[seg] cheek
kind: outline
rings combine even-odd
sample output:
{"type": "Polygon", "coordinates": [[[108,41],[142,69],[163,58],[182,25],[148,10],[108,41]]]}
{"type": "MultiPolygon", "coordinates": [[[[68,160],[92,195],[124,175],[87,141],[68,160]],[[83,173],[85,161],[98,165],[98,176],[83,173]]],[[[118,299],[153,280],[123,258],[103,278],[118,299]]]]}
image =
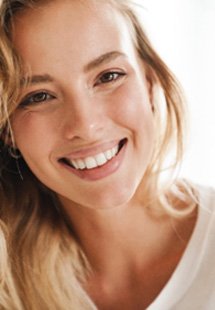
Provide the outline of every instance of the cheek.
{"type": "Polygon", "coordinates": [[[115,97],[113,107],[111,111],[112,113],[112,117],[116,119],[123,126],[127,126],[131,129],[138,131],[142,134],[143,133],[143,129],[149,133],[149,131],[153,133],[154,129],[154,119],[148,91],[145,85],[141,83],[134,82],[134,83],[123,87],[119,89],[115,97]]]}
{"type": "Polygon", "coordinates": [[[39,154],[42,156],[51,146],[52,140],[53,140],[52,136],[52,132],[56,132],[52,128],[51,123],[44,119],[36,115],[36,113],[27,112],[26,114],[22,115],[16,115],[12,121],[12,127],[14,134],[15,141],[18,149],[20,150],[24,157],[29,155],[33,157],[39,154]]]}

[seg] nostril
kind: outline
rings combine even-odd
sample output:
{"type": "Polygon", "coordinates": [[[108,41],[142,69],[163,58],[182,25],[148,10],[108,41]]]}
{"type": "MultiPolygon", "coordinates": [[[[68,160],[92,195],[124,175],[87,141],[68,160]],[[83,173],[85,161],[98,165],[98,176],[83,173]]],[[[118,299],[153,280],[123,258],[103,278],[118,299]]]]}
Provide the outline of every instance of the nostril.
{"type": "Polygon", "coordinates": [[[85,140],[87,139],[94,140],[97,135],[102,131],[102,126],[103,128],[102,122],[98,121],[100,120],[93,117],[89,116],[87,118],[85,117],[76,117],[78,118],[73,117],[73,120],[69,121],[70,120],[65,120],[63,128],[64,134],[63,132],[64,136],[68,139],[75,138],[80,138],[85,140]]]}
{"type": "Polygon", "coordinates": [[[78,101],[76,97],[76,101],[71,103],[66,106],[67,110],[64,109],[64,115],[61,119],[62,121],[61,126],[63,135],[65,139],[81,138],[85,140],[88,139],[93,139],[97,132],[101,132],[101,130],[106,123],[104,120],[104,114],[102,110],[98,106],[94,104],[94,109],[89,102],[78,101]]]}

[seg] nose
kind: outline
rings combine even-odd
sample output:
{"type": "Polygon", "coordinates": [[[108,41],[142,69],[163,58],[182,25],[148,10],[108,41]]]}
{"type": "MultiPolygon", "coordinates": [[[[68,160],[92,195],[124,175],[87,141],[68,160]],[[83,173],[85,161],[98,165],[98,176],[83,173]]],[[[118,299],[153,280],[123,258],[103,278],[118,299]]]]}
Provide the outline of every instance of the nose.
{"type": "Polygon", "coordinates": [[[96,100],[88,96],[82,94],[80,97],[80,95],[75,98],[69,100],[65,104],[62,120],[61,127],[65,139],[70,139],[78,138],[84,140],[93,140],[99,137],[104,127],[104,113],[102,109],[102,105],[97,104],[96,100]]]}

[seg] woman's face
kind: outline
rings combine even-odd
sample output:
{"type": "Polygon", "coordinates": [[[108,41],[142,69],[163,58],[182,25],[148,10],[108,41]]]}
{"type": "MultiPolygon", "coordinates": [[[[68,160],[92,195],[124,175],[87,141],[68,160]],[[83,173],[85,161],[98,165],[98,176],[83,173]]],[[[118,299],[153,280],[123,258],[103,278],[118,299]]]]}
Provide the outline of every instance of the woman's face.
{"type": "Polygon", "coordinates": [[[143,65],[137,54],[129,34],[129,29],[123,17],[106,3],[99,1],[62,1],[58,0],[34,9],[30,9],[16,16],[13,38],[16,49],[23,59],[27,78],[30,82],[27,88],[23,88],[18,106],[12,118],[12,125],[14,132],[16,144],[30,168],[40,181],[58,194],[63,203],[72,201],[80,205],[95,208],[103,208],[126,204],[132,199],[142,179],[152,155],[154,140],[154,126],[153,115],[150,100],[150,85],[146,78],[143,65]]]}

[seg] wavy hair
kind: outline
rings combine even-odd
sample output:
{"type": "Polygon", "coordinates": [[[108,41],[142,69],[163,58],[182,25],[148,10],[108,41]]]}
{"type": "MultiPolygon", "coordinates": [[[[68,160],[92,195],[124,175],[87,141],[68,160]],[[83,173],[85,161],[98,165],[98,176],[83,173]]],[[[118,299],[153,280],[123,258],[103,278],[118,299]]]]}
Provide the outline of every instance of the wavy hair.
{"type": "MultiPolygon", "coordinates": [[[[21,60],[14,50],[10,35],[13,24],[13,16],[19,11],[30,9],[38,4],[42,5],[48,0],[2,0],[0,6],[0,305],[1,309],[19,310],[30,309],[34,310],[43,309],[97,309],[83,288],[85,280],[90,269],[88,262],[79,244],[78,239],[61,207],[56,195],[37,180],[28,167],[23,158],[17,159],[10,151],[10,147],[13,142],[13,137],[10,122],[10,117],[15,109],[20,87],[20,78],[22,71],[21,60]]],[[[157,135],[154,150],[154,154],[143,179],[144,185],[141,195],[150,202],[175,216],[191,212],[193,204],[183,212],[173,208],[159,188],[159,177],[163,168],[163,164],[171,145],[175,150],[175,158],[172,165],[174,168],[181,159],[183,152],[184,122],[184,105],[182,96],[176,79],[152,47],[135,12],[133,4],[127,0],[104,0],[121,13],[129,26],[130,32],[137,51],[145,66],[147,77],[153,87],[153,108],[157,126],[157,135]]],[[[175,192],[175,196],[179,196],[182,201],[192,196],[189,186],[180,185],[175,192]],[[183,187],[183,191],[178,190],[183,187]]]]}

